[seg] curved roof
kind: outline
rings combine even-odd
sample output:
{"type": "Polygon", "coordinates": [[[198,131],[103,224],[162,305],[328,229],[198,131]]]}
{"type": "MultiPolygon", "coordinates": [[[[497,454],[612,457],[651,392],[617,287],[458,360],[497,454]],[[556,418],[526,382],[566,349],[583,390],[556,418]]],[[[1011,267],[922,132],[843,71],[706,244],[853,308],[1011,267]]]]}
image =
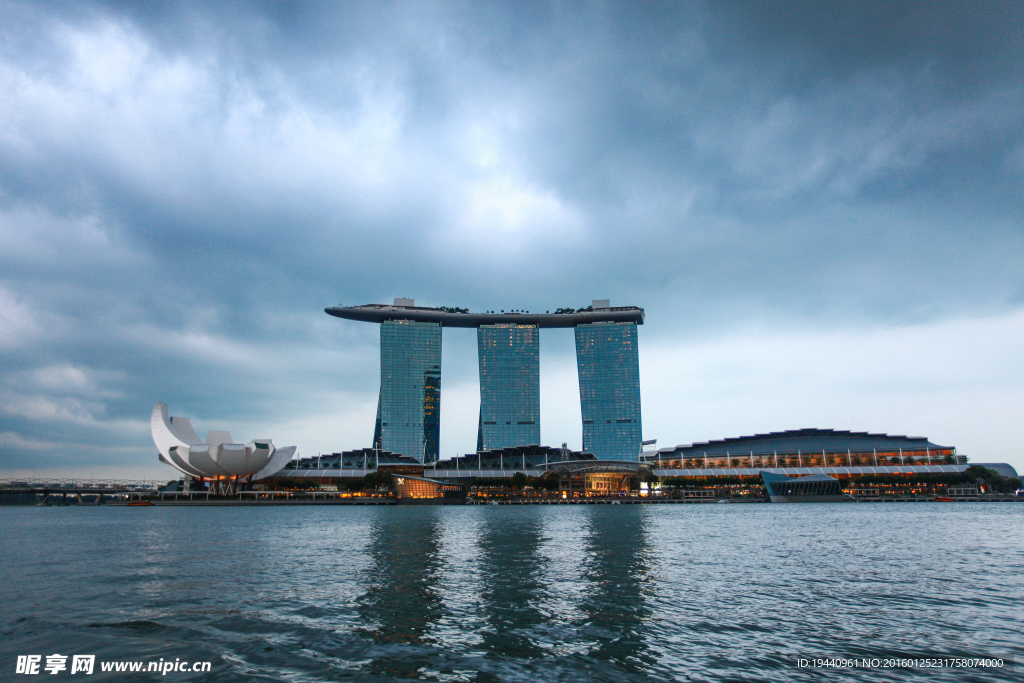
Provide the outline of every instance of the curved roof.
{"type": "Polygon", "coordinates": [[[437,323],[446,327],[479,327],[483,325],[534,325],[544,328],[569,328],[584,324],[603,322],[630,322],[643,325],[645,315],[644,309],[636,307],[622,307],[602,308],[571,313],[461,313],[439,308],[377,304],[355,306],[326,307],[325,312],[336,317],[352,320],[379,323],[390,320],[405,320],[437,323]]]}
{"type": "Polygon", "coordinates": [[[565,475],[592,472],[618,472],[637,473],[640,464],[636,462],[613,460],[575,460],[548,464],[548,469],[553,470],[565,475]]]}
{"type": "Polygon", "coordinates": [[[683,445],[646,452],[643,456],[645,460],[656,460],[660,457],[701,455],[722,456],[727,454],[762,453],[785,453],[835,451],[907,450],[948,449],[952,448],[930,442],[926,437],[894,435],[843,430],[808,428],[747,436],[735,437],[683,445]]]}

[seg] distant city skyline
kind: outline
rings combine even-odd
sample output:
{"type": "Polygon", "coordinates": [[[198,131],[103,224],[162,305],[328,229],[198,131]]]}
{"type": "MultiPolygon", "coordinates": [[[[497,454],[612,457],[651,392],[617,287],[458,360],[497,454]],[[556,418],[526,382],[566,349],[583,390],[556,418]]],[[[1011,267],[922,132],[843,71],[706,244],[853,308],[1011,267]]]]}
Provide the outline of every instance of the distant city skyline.
{"type": "MultiPolygon", "coordinates": [[[[228,5],[201,0],[186,4],[5,2],[0,63],[0,472],[13,476],[171,476],[156,460],[148,422],[155,401],[165,401],[202,431],[226,429],[297,446],[302,455],[369,447],[381,390],[377,326],[340,324],[323,314],[324,306],[415,298],[417,305],[487,311],[585,309],[595,296],[643,307],[647,322],[637,329],[642,436],[660,447],[789,429],[818,428],[927,436],[978,462],[1008,462],[1024,472],[1024,90],[1024,3],[680,2],[672,5],[404,2],[359,5],[228,5]]],[[[439,352],[444,373],[436,449],[442,458],[474,451],[481,420],[477,331],[450,329],[439,352]]],[[[538,343],[539,416],[544,444],[582,449],[576,338],[569,328],[543,330],[538,343]]]]}

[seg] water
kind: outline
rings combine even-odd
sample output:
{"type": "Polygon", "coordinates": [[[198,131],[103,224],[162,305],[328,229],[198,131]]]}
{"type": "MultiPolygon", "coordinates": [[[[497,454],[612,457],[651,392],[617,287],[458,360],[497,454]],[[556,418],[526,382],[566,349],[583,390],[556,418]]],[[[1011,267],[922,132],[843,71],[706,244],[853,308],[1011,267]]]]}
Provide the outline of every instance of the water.
{"type": "MultiPolygon", "coordinates": [[[[212,673],[97,673],[83,680],[336,681],[566,681],[1021,680],[1009,670],[817,671],[796,668],[797,657],[990,656],[1021,656],[1024,548],[1020,544],[1024,504],[866,504],[862,505],[748,505],[227,508],[0,507],[0,578],[4,608],[0,620],[0,680],[34,680],[14,675],[16,654],[95,654],[98,661],[211,661],[212,673]]],[[[44,680],[79,679],[65,671],[44,680]]]]}

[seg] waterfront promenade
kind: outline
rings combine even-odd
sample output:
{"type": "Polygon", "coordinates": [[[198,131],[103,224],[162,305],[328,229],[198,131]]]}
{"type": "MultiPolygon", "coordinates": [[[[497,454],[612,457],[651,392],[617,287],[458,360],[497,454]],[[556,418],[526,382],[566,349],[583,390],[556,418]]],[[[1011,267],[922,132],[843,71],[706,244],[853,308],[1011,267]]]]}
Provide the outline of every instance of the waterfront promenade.
{"type": "MultiPolygon", "coordinates": [[[[321,490],[291,491],[245,491],[230,495],[215,495],[205,491],[166,491],[167,483],[143,480],[69,479],[21,479],[17,480],[0,480],[0,504],[73,505],[95,505],[118,506],[141,505],[166,506],[312,506],[335,505],[387,506],[400,504],[389,492],[360,492],[321,490]]],[[[515,491],[498,492],[489,491],[479,495],[470,495],[464,505],[601,505],[624,504],[632,505],[691,504],[755,504],[767,502],[762,497],[751,495],[692,497],[682,490],[663,495],[579,496],[564,498],[556,494],[515,491]]],[[[871,496],[851,496],[850,501],[859,503],[938,502],[935,494],[921,495],[871,496]]],[[[1024,502],[1024,497],[1011,494],[970,494],[955,496],[939,502],[965,503],[972,502],[1024,502]]]]}

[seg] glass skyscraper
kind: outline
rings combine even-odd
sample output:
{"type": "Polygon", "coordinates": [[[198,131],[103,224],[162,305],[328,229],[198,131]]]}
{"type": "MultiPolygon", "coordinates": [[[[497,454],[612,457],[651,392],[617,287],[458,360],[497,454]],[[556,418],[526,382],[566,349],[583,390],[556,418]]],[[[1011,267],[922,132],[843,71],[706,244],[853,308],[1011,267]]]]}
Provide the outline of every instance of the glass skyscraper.
{"type": "Polygon", "coordinates": [[[478,426],[477,451],[485,451],[509,447],[540,444],[539,365],[539,329],[536,325],[497,324],[478,326],[478,349],[481,399],[478,426]]]}
{"type": "Polygon", "coordinates": [[[637,327],[636,323],[596,322],[575,326],[575,335],[583,427],[583,450],[593,453],[598,459],[637,461],[642,444],[637,327]]]}
{"type": "Polygon", "coordinates": [[[609,299],[596,299],[587,308],[558,308],[554,312],[534,313],[524,310],[472,312],[465,308],[416,306],[414,298],[396,298],[393,304],[371,304],[329,307],[324,312],[343,319],[374,323],[381,325],[381,378],[373,446],[429,463],[437,462],[439,450],[442,327],[477,328],[481,399],[478,420],[477,451],[540,445],[539,364],[539,329],[544,328],[575,329],[584,448],[601,459],[637,461],[642,447],[637,326],[644,323],[644,309],[633,306],[611,307],[609,299]]]}
{"type": "Polygon", "coordinates": [[[439,447],[441,358],[442,330],[438,323],[403,320],[389,320],[381,323],[381,382],[374,438],[374,445],[379,448],[412,457],[425,463],[437,461],[439,447]]]}

